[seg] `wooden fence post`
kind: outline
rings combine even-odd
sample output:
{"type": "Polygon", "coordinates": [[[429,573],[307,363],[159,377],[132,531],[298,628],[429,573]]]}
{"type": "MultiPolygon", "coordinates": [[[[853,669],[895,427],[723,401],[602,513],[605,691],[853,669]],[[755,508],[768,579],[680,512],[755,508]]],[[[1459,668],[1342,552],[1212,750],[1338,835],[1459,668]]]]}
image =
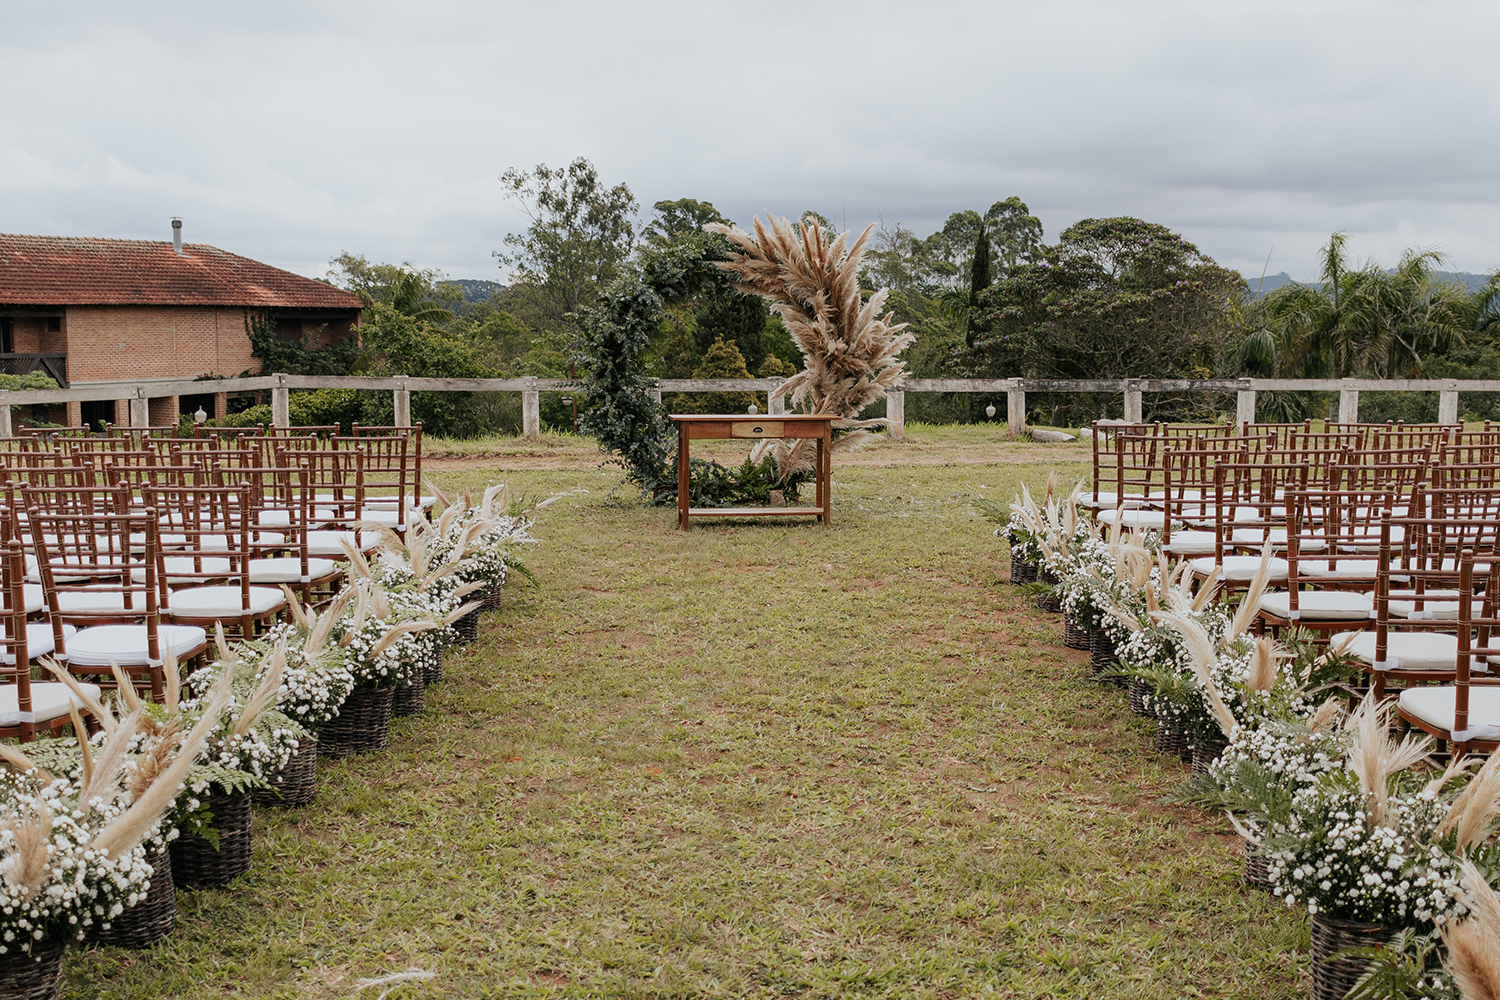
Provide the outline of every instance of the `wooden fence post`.
{"type": "Polygon", "coordinates": [[[285,383],[285,376],[278,372],[274,377],[278,379],[278,384],[271,389],[272,425],[279,428],[285,428],[290,426],[289,410],[289,390],[285,383]]]}
{"type": "MultiPolygon", "coordinates": [[[[784,395],[775,395],[775,389],[768,391],[768,414],[773,415],[781,415],[785,413],[785,404],[786,400],[784,395]]],[[[785,380],[784,378],[780,380],[784,385],[785,380]]]]}
{"type": "Polygon", "coordinates": [[[533,389],[522,390],[522,403],[523,433],[526,438],[540,438],[539,396],[539,390],[533,389]]]}
{"type": "Polygon", "coordinates": [[[1126,380],[1124,384],[1124,411],[1123,418],[1128,423],[1143,423],[1143,415],[1142,394],[1135,380],[1126,380]]]}
{"type": "Polygon", "coordinates": [[[1459,422],[1458,393],[1454,380],[1449,380],[1450,388],[1439,391],[1437,422],[1443,424],[1455,424],[1459,422]]]}
{"type": "Polygon", "coordinates": [[[410,392],[406,389],[404,380],[402,380],[400,388],[393,390],[394,425],[400,427],[411,427],[410,406],[410,392]]]}
{"type": "MultiPolygon", "coordinates": [[[[1359,390],[1345,387],[1340,390],[1338,417],[1339,423],[1358,423],[1358,410],[1359,390]]],[[[1353,379],[1343,379],[1345,383],[1353,382],[1353,379]]]]}
{"type": "Polygon", "coordinates": [[[11,408],[9,404],[0,402],[0,437],[10,437],[14,436],[12,426],[11,408]]]}
{"type": "Polygon", "coordinates": [[[1236,424],[1237,432],[1241,432],[1246,423],[1254,423],[1256,415],[1256,402],[1257,394],[1255,390],[1240,390],[1237,394],[1236,424]]]}
{"type": "Polygon", "coordinates": [[[134,428],[143,428],[150,426],[149,415],[149,400],[145,395],[144,388],[136,387],[136,397],[129,399],[130,419],[130,426],[134,428]]]}
{"type": "Polygon", "coordinates": [[[1026,433],[1026,392],[1021,386],[1020,379],[1011,380],[1011,385],[1007,389],[1007,415],[1010,431],[1013,437],[1018,439],[1026,433]]]}
{"type": "Polygon", "coordinates": [[[904,440],[904,390],[886,390],[886,415],[890,437],[894,440],[904,440]]]}

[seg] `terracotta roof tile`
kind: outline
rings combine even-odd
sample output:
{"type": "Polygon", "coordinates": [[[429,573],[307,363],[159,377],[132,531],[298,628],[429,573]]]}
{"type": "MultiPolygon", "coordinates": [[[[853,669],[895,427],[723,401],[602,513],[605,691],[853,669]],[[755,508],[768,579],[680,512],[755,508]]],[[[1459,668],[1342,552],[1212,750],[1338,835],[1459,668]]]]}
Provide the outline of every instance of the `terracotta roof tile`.
{"type": "Polygon", "coordinates": [[[0,234],[0,305],[213,305],[308,309],[359,309],[363,305],[356,296],[318,281],[203,244],[184,244],[183,256],[175,254],[171,242],[0,234]]]}

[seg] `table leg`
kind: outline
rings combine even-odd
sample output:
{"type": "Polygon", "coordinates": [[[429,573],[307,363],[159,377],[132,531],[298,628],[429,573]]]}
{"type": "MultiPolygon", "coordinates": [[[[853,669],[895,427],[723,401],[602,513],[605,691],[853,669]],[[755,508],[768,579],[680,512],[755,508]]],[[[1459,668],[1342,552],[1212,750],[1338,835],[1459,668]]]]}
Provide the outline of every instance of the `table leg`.
{"type": "Polygon", "coordinates": [[[818,482],[819,488],[819,506],[823,509],[819,519],[826,525],[831,523],[831,439],[826,434],[818,438],[817,449],[818,482]]]}
{"type": "Polygon", "coordinates": [[[688,531],[690,502],[689,491],[690,480],[689,441],[685,425],[679,424],[678,481],[679,529],[688,531]]]}

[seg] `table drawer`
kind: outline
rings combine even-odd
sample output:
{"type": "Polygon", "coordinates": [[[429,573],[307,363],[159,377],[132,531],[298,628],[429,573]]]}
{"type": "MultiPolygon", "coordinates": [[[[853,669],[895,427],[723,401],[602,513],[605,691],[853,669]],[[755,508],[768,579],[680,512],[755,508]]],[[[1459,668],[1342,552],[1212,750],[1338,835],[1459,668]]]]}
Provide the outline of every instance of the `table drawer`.
{"type": "Polygon", "coordinates": [[[784,421],[736,421],[731,424],[731,438],[774,438],[781,437],[784,432],[784,421]]]}

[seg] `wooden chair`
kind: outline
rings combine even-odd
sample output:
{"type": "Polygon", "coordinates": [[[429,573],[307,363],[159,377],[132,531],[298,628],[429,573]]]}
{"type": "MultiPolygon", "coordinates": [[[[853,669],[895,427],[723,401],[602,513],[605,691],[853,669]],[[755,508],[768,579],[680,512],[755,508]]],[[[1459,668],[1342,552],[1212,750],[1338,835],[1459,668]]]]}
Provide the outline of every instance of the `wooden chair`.
{"type": "Polygon", "coordinates": [[[124,488],[115,489],[114,511],[102,513],[55,512],[44,508],[42,491],[26,486],[27,518],[53,631],[57,659],[72,673],[90,678],[103,687],[115,686],[111,664],[117,664],[136,686],[157,701],[164,697],[163,648],[170,649],[179,664],[189,664],[207,652],[207,634],[202,627],[161,623],[160,600],[164,585],[158,578],[160,542],[157,510],[129,510],[129,499],[124,488]],[[130,571],[133,536],[140,539],[145,571],[139,583],[130,571]],[[69,635],[67,626],[78,628],[69,635]]]}

